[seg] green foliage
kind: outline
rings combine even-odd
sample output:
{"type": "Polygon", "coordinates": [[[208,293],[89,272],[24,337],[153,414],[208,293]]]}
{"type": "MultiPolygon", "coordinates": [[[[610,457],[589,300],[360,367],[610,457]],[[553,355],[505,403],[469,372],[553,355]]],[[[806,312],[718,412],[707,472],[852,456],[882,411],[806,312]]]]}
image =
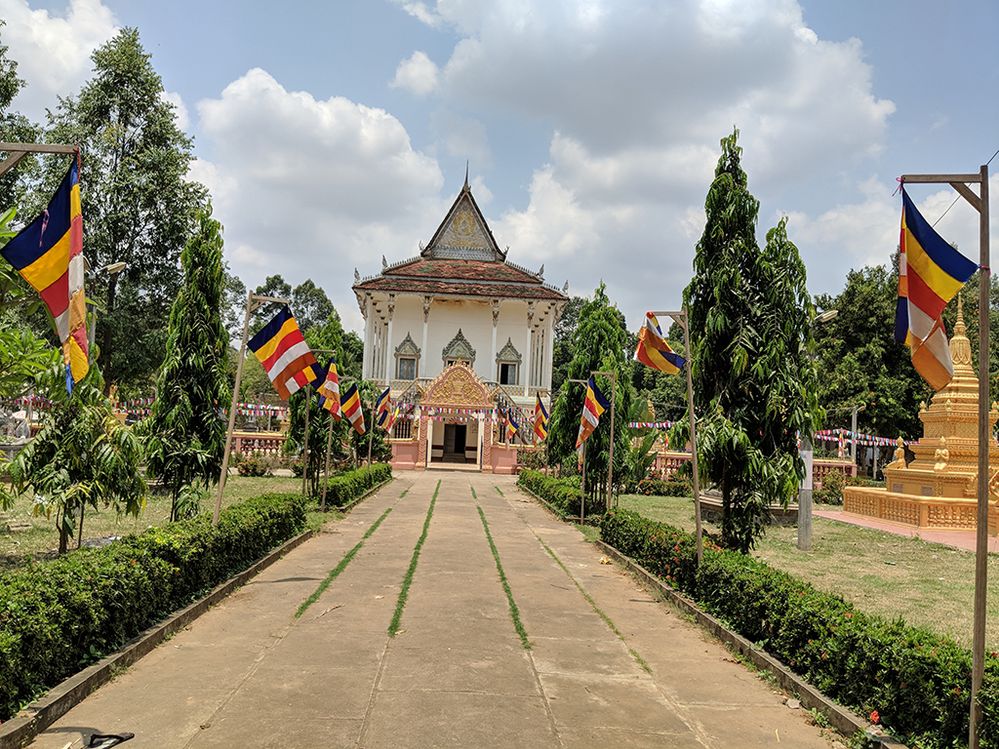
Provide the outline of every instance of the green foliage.
{"type": "Polygon", "coordinates": [[[327,480],[327,503],[334,507],[342,507],[363,494],[370,489],[392,478],[391,467],[388,463],[374,463],[374,464],[339,474],[327,480]]]}
{"type": "MultiPolygon", "coordinates": [[[[606,294],[605,285],[601,283],[594,293],[593,299],[585,301],[580,308],[578,322],[572,337],[573,357],[567,366],[567,377],[554,400],[546,445],[551,465],[562,465],[563,470],[574,470],[576,459],[575,445],[586,388],[584,384],[572,383],[568,379],[586,380],[594,370],[613,371],[618,375],[615,407],[618,418],[615,437],[615,476],[622,476],[630,439],[625,420],[632,404],[629,338],[622,313],[612,304],[606,294]]],[[[604,477],[587,482],[587,493],[594,497],[605,497],[610,441],[609,409],[601,419],[601,424],[588,439],[586,447],[587,477],[604,477]]],[[[611,398],[611,383],[607,378],[597,377],[598,385],[607,397],[611,398]]]]}
{"type": "MultiPolygon", "coordinates": [[[[9,142],[37,142],[40,130],[37,124],[30,121],[23,115],[10,110],[11,103],[24,87],[25,83],[17,74],[17,62],[8,57],[8,47],[0,42],[0,141],[9,142]]],[[[37,175],[38,165],[36,157],[29,155],[19,162],[16,167],[0,177],[0,210],[22,203],[26,188],[37,175]]],[[[0,18],[0,35],[3,34],[5,22],[0,18]]]]}
{"type": "MultiPolygon", "coordinates": [[[[910,745],[940,748],[965,745],[968,728],[971,659],[969,652],[948,639],[898,621],[890,621],[864,613],[834,594],[823,593],[809,584],[748,556],[707,546],[699,569],[692,535],[671,526],[653,521],[629,511],[614,511],[605,515],[600,529],[603,540],[629,556],[728,623],[735,631],[764,648],[824,693],[863,715],[877,709],[883,723],[910,745]]],[[[982,700],[985,716],[982,747],[999,747],[999,659],[989,657],[982,700]]]]}
{"type": "Polygon", "coordinates": [[[554,327],[553,344],[551,393],[558,393],[568,375],[568,369],[574,353],[573,342],[576,329],[578,325],[580,310],[587,301],[584,297],[573,296],[568,301],[554,327]]]}
{"type": "MultiPolygon", "coordinates": [[[[556,478],[547,476],[539,471],[529,470],[521,470],[518,477],[518,485],[544,500],[564,519],[578,518],[580,514],[581,489],[579,477],[556,478]]],[[[588,495],[586,503],[586,517],[596,520],[605,509],[605,505],[602,499],[593,495],[588,495]]]]}
{"type": "Polygon", "coordinates": [[[646,478],[637,483],[635,487],[635,493],[646,496],[687,497],[693,497],[692,487],[689,481],[680,479],[672,479],[646,478]]]}
{"type": "MultiPolygon", "coordinates": [[[[97,339],[101,342],[102,362],[107,382],[146,387],[163,359],[169,306],[181,284],[179,256],[194,227],[195,211],[206,199],[205,187],[187,180],[192,154],[192,140],[177,127],[175,107],[162,98],[163,86],[134,28],[125,28],[93,53],[94,74],[75,97],[63,97],[51,117],[47,138],[54,142],[80,143],[83,157],[82,196],[88,260],[98,269],[115,262],[128,262],[128,269],[117,276],[98,276],[87,292],[101,300],[105,311],[97,320],[97,339]]],[[[47,189],[37,191],[42,201],[62,176],[67,165],[54,159],[46,173],[47,189]]]]}
{"type": "Polygon", "coordinates": [[[226,370],[229,340],[222,318],[225,284],[220,223],[211,217],[209,206],[198,212],[197,231],[187,243],[181,256],[185,279],[171,311],[165,357],[157,381],[157,395],[148,424],[147,463],[150,475],[162,480],[175,499],[170,519],[176,519],[176,501],[184,487],[197,482],[207,487],[218,480],[225,446],[226,426],[222,414],[231,397],[231,390],[226,370]]]}
{"type": "Polygon", "coordinates": [[[146,488],[138,470],[141,453],[140,443],[130,429],[117,420],[109,400],[103,393],[99,368],[92,365],[89,375],[76,385],[71,396],[65,392],[64,369],[61,364],[50,371],[47,392],[55,404],[47,414],[41,431],[2,469],[3,477],[10,482],[10,489],[0,487],[0,504],[8,508],[18,494],[31,490],[35,495],[34,513],[51,518],[53,514],[60,533],[60,553],[66,550],[69,536],[74,530],[74,517],[85,507],[113,507],[120,514],[137,515],[141,508],[146,488]]]}
{"type": "Polygon", "coordinates": [[[240,458],[236,465],[237,471],[240,476],[259,477],[272,475],[273,463],[267,456],[257,453],[254,453],[240,458]]]}
{"type": "Polygon", "coordinates": [[[189,603],[194,598],[248,566],[272,548],[305,528],[305,507],[298,495],[265,495],[223,510],[218,526],[213,528],[207,515],[149,530],[98,549],[83,549],[52,561],[31,563],[0,575],[0,674],[0,720],[7,720],[28,700],[116,648],[171,611],[189,603]]]}
{"type": "Polygon", "coordinates": [[[819,503],[828,504],[841,505],[843,502],[842,492],[846,482],[844,475],[839,471],[832,471],[823,476],[821,489],[814,490],[814,500],[819,503]]]}
{"type": "Polygon", "coordinates": [[[695,404],[703,425],[698,427],[698,446],[703,474],[721,490],[724,509],[722,536],[724,545],[747,552],[764,530],[770,501],[786,505],[795,496],[805,468],[797,450],[797,433],[811,433],[820,414],[815,393],[815,369],[809,351],[812,346],[811,324],[814,312],[805,284],[805,270],[796,248],[787,237],[784,220],[768,232],[765,248],[758,248],[755,231],[759,205],[748,189],[736,132],[721,141],[723,152],[705,203],[707,222],[695,253],[693,278],[683,294],[690,314],[695,404]]]}

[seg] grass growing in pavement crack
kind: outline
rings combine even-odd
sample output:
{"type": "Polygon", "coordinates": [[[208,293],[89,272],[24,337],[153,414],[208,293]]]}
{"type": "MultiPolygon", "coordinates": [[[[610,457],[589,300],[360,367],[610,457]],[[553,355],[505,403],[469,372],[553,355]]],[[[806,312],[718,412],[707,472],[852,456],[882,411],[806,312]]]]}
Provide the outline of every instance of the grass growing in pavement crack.
{"type": "Polygon", "coordinates": [[[472,496],[477,502],[478,497],[475,489],[474,486],[470,486],[472,496]]]}
{"type": "Polygon", "coordinates": [[[422,547],[427,537],[430,523],[442,480],[438,480],[424,522],[422,532],[414,548],[410,563],[404,577],[394,613],[388,629],[389,636],[394,637],[399,630],[401,619],[422,547]]]}
{"type": "Polygon", "coordinates": [[[497,493],[501,496],[505,496],[505,495],[498,485],[494,486],[494,487],[497,493]]]}
{"type": "Polygon", "coordinates": [[[295,614],[295,619],[300,618],[311,605],[316,602],[329,586],[347,567],[362,547],[364,542],[374,533],[393,508],[389,507],[366,531],[359,542],[347,552],[337,565],[332,569],[315,590],[299,607],[295,614]]]}
{"type": "Polygon", "coordinates": [[[400,499],[406,496],[410,488],[411,487],[407,487],[407,488],[403,490],[401,494],[399,496],[400,499]]]}
{"type": "Polygon", "coordinates": [[[502,586],[506,595],[512,620],[516,631],[525,650],[531,650],[531,645],[521,619],[518,607],[513,597],[509,583],[504,570],[485,515],[481,507],[476,505],[496,566],[502,586]]]}
{"type": "Polygon", "coordinates": [[[648,663],[629,645],[621,632],[607,614],[600,608],[592,597],[580,584],[561,560],[549,546],[535,533],[536,537],[545,550],[569,578],[592,608],[610,629],[621,641],[627,647],[628,651],[641,668],[651,675],[652,670],[648,663]]]}

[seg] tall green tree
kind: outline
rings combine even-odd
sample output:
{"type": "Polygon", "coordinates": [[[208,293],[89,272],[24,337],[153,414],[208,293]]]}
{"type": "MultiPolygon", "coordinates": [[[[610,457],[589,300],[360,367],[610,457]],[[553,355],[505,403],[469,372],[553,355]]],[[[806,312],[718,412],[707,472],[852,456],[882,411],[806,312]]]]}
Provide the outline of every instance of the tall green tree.
{"type": "Polygon", "coordinates": [[[749,191],[735,132],[721,140],[722,152],[705,204],[706,226],[695,252],[693,278],[683,294],[690,316],[695,404],[703,426],[698,427],[698,447],[705,476],[721,490],[724,514],[722,536],[724,545],[747,552],[764,531],[770,501],[786,505],[796,493],[805,470],[797,449],[797,434],[810,434],[819,414],[815,393],[811,325],[814,313],[805,285],[805,270],[795,246],[787,238],[784,221],[768,232],[766,246],[761,250],[755,237],[759,203],[749,191]]]}
{"type": "MultiPolygon", "coordinates": [[[[206,188],[186,178],[192,158],[192,140],[178,128],[175,107],[163,99],[163,85],[134,28],[125,28],[93,53],[94,74],[75,97],[63,98],[50,118],[49,141],[79,143],[82,151],[81,182],[87,256],[95,270],[119,261],[129,264],[123,274],[95,277],[88,287],[88,294],[99,301],[103,309],[96,326],[105,377],[109,384],[146,386],[162,362],[169,308],[181,284],[179,255],[194,227],[195,210],[206,201],[206,188]]],[[[66,165],[53,163],[47,177],[54,186],[66,165]]]]}
{"type": "Polygon", "coordinates": [[[184,272],[184,282],[171,311],[164,361],[157,380],[157,394],[147,428],[147,464],[150,475],[160,478],[172,493],[171,520],[189,514],[193,507],[182,507],[180,501],[184,488],[196,483],[208,486],[219,476],[226,438],[226,425],[221,414],[231,399],[231,388],[227,370],[228,334],[222,319],[226,280],[223,263],[223,242],[220,223],[213,218],[209,206],[199,212],[196,232],[187,243],[180,258],[184,272]]]}
{"type": "Polygon", "coordinates": [[[554,326],[552,358],[552,375],[551,390],[553,394],[559,392],[567,375],[569,364],[573,357],[573,338],[579,319],[580,310],[586,301],[585,297],[573,296],[568,301],[554,326]]]}
{"type": "MultiPolygon", "coordinates": [[[[631,406],[631,375],[627,349],[630,342],[623,315],[609,300],[602,282],[591,298],[580,306],[577,325],[572,338],[573,357],[568,364],[565,378],[554,401],[546,444],[550,463],[562,465],[564,470],[573,471],[577,461],[575,446],[585,393],[585,385],[570,382],[571,379],[586,380],[592,371],[612,371],[617,373],[615,449],[615,476],[623,469],[629,438],[627,419],[631,406]]],[[[586,461],[588,481],[588,493],[592,498],[605,497],[610,441],[609,411],[603,417],[600,425],[587,441],[586,461]]],[[[612,389],[609,380],[598,377],[598,387],[610,398],[612,389]]]]}
{"type": "Polygon", "coordinates": [[[60,535],[59,552],[65,552],[77,522],[82,522],[84,508],[113,508],[118,514],[137,516],[141,509],[146,488],[138,469],[142,447],[131,429],[120,422],[103,390],[104,385],[99,368],[95,362],[86,377],[75,386],[71,397],[65,391],[65,372],[61,362],[48,371],[42,388],[54,405],[45,415],[42,429],[0,472],[10,485],[0,482],[0,506],[9,507],[17,496],[30,489],[35,495],[34,514],[54,518],[60,535]]]}

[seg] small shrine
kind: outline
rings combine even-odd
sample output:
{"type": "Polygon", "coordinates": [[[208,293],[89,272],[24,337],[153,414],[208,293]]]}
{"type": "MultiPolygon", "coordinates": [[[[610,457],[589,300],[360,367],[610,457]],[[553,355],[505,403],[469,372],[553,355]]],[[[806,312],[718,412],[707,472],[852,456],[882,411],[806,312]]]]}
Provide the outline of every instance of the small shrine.
{"type": "MultiPolygon", "coordinates": [[[[919,418],[923,423],[924,437],[910,447],[916,458],[907,464],[903,442],[899,438],[893,462],[885,467],[886,488],[848,487],[844,489],[844,511],[921,528],[967,530],[976,528],[978,461],[978,378],[972,365],[972,353],[959,297],[958,316],[950,346],[955,375],[949,384],[934,394],[928,407],[924,402],[920,407],[919,418]]],[[[989,531],[994,534],[999,530],[999,510],[996,505],[999,495],[999,480],[994,472],[990,484],[989,531]]],[[[990,466],[999,467],[999,445],[993,436],[990,447],[990,466]]],[[[994,402],[990,412],[990,435],[994,432],[999,413],[994,402]]]]}

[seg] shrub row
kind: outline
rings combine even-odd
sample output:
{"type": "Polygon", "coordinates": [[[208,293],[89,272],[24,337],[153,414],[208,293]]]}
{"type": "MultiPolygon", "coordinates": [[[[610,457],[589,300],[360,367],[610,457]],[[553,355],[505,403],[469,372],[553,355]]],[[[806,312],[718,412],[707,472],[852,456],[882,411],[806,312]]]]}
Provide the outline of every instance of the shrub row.
{"type": "MultiPolygon", "coordinates": [[[[745,555],[706,546],[701,567],[697,566],[693,535],[629,511],[617,510],[604,515],[601,527],[603,540],[631,557],[773,655],[826,694],[865,716],[876,710],[882,722],[914,747],[953,747],[967,745],[971,658],[969,652],[949,639],[904,623],[866,614],[838,596],[817,590],[810,584],[745,555]]],[[[999,660],[990,657],[981,701],[984,713],[982,747],[999,747],[999,660]]]]}
{"type": "Polygon", "coordinates": [[[80,550],[50,561],[32,563],[0,574],[0,721],[10,718],[21,706],[41,692],[117,648],[168,613],[191,602],[194,598],[250,565],[268,551],[302,530],[305,524],[305,505],[298,495],[271,494],[251,499],[223,510],[217,527],[213,527],[207,514],[122,539],[101,548],[80,550]]]}
{"type": "Polygon", "coordinates": [[[634,493],[649,496],[682,497],[694,497],[691,485],[686,479],[673,479],[645,478],[637,483],[634,488],[634,493]]]}
{"type": "MultiPolygon", "coordinates": [[[[562,518],[579,518],[581,497],[580,481],[578,477],[555,478],[547,476],[540,471],[520,470],[518,484],[548,502],[562,518]]],[[[589,497],[586,503],[586,516],[595,518],[605,511],[604,504],[599,498],[589,497]]]]}
{"type": "Polygon", "coordinates": [[[344,472],[330,478],[327,482],[327,503],[335,507],[342,507],[363,494],[373,487],[391,478],[391,466],[386,463],[376,463],[371,465],[344,472]]]}

